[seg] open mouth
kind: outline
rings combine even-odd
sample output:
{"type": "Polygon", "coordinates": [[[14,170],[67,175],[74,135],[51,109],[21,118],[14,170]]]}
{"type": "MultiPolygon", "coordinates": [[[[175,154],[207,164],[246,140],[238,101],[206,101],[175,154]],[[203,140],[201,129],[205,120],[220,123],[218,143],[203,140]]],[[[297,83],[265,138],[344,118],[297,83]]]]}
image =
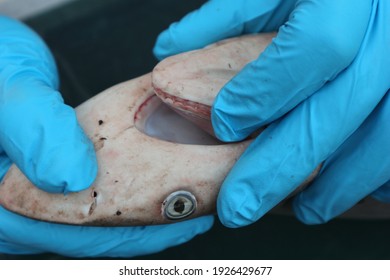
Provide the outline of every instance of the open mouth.
{"type": "Polygon", "coordinates": [[[183,144],[210,145],[221,145],[223,143],[206,132],[190,121],[185,118],[176,110],[174,110],[155,95],[153,95],[146,100],[139,108],[135,116],[134,123],[136,128],[141,132],[149,136],[163,140],[183,144]]]}

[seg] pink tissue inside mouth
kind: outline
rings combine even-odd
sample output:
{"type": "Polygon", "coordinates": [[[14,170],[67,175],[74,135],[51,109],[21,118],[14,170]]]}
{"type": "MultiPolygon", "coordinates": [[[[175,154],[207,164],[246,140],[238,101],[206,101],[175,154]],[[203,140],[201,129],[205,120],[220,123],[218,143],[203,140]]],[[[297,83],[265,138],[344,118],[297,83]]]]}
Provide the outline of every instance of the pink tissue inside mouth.
{"type": "Polygon", "coordinates": [[[208,133],[214,137],[214,133],[211,122],[211,107],[200,103],[180,98],[176,96],[171,95],[157,88],[154,88],[156,95],[166,104],[179,114],[196,125],[200,128],[208,133]]]}
{"type": "Polygon", "coordinates": [[[136,112],[134,116],[134,121],[135,123],[144,117],[143,114],[144,116],[146,110],[143,110],[148,106],[149,106],[155,96],[151,95],[153,96],[148,97],[141,105],[136,112]]]}

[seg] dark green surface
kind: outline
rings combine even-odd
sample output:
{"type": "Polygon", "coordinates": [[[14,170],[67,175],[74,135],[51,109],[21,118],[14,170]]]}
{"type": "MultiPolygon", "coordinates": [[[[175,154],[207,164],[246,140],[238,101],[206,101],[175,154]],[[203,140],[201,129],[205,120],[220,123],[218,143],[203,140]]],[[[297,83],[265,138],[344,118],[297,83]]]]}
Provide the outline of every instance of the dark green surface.
{"type": "MultiPolygon", "coordinates": [[[[27,23],[41,34],[53,51],[59,65],[62,84],[61,89],[67,103],[75,106],[84,100],[110,86],[148,72],[152,69],[156,62],[151,52],[157,34],[183,15],[206,1],[158,0],[136,0],[93,1],[83,0],[26,21],[27,23]]],[[[217,223],[209,233],[198,237],[190,242],[154,255],[139,257],[143,259],[390,259],[390,243],[387,238],[390,234],[390,221],[358,221],[336,220],[322,226],[305,226],[292,217],[268,215],[255,224],[241,229],[227,229],[217,223]]],[[[23,257],[37,259],[56,259],[64,257],[55,255],[46,254],[23,257]]],[[[13,256],[3,256],[3,258],[16,258],[13,256]]]]}
{"type": "Polygon", "coordinates": [[[58,63],[61,77],[61,89],[66,102],[74,107],[91,96],[119,82],[150,72],[157,61],[152,54],[152,48],[158,34],[167,27],[172,21],[180,19],[187,12],[199,6],[203,1],[185,1],[133,0],[80,0],[64,7],[25,21],[44,38],[54,54],[58,63]]]}

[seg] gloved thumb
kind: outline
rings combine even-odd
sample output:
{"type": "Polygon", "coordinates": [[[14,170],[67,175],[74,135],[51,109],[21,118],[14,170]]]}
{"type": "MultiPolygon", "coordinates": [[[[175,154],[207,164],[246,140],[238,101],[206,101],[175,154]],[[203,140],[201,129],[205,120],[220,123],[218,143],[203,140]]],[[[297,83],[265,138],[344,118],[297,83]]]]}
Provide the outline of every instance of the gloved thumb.
{"type": "Polygon", "coordinates": [[[92,143],[87,137],[79,125],[74,110],[63,103],[63,99],[58,91],[58,79],[56,66],[49,50],[39,36],[22,23],[6,17],[0,17],[0,78],[0,136],[1,170],[3,174],[12,161],[16,164],[32,183],[46,191],[53,192],[63,192],[78,191],[86,188],[92,184],[97,172],[97,164],[92,143]]]}
{"type": "Polygon", "coordinates": [[[95,178],[97,171],[97,165],[93,145],[77,122],[76,114],[72,108],[64,104],[61,95],[56,91],[38,82],[27,83],[19,80],[7,89],[8,94],[5,102],[1,104],[0,115],[0,144],[7,155],[21,170],[32,183],[46,191],[53,192],[70,192],[79,191],[90,186],[95,178]]]}

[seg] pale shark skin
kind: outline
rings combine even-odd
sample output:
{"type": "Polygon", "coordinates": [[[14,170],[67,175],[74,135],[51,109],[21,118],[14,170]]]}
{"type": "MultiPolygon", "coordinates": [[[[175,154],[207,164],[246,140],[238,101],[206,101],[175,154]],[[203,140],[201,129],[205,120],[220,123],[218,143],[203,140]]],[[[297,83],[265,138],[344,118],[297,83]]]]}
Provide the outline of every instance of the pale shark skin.
{"type": "MultiPolygon", "coordinates": [[[[219,189],[229,171],[251,140],[236,143],[215,145],[192,145],[169,142],[146,135],[143,131],[147,117],[161,105],[161,100],[155,96],[152,86],[151,74],[140,77],[114,86],[87,101],[76,108],[78,119],[85,132],[94,143],[99,166],[97,178],[90,188],[78,193],[64,194],[49,194],[35,187],[21,172],[16,166],[12,166],[0,185],[0,204],[9,210],[31,218],[52,222],[79,225],[104,226],[165,224],[214,213],[219,189]],[[197,205],[189,215],[182,215],[182,204],[176,209],[166,200],[178,191],[186,191],[197,205]],[[179,218],[173,219],[166,214],[167,209],[178,213],[179,218]]],[[[160,63],[153,72],[153,87],[164,101],[188,118],[212,133],[210,121],[210,107],[219,89],[247,63],[256,58],[270,41],[274,34],[267,34],[240,38],[218,44],[202,50],[174,56],[160,63]]],[[[361,218],[390,218],[390,207],[367,199],[350,211],[346,216],[361,218]]],[[[291,213],[287,202],[276,208],[273,212],[291,213]]],[[[319,167],[311,175],[297,190],[302,189],[316,177],[319,167]]]]}
{"type": "Polygon", "coordinates": [[[191,217],[213,213],[215,209],[215,201],[220,186],[227,173],[247,145],[247,142],[227,145],[189,145],[174,143],[151,137],[141,132],[146,115],[162,102],[154,95],[151,85],[150,74],[115,86],[90,99],[76,109],[79,122],[95,145],[99,168],[97,178],[91,187],[85,191],[65,195],[47,193],[32,185],[16,166],[12,166],[0,185],[0,202],[5,208],[22,215],[41,220],[68,224],[113,226],[118,225],[143,225],[168,223],[172,221],[165,216],[162,209],[164,201],[172,192],[183,190],[191,192],[197,200],[197,207],[191,217]]]}

